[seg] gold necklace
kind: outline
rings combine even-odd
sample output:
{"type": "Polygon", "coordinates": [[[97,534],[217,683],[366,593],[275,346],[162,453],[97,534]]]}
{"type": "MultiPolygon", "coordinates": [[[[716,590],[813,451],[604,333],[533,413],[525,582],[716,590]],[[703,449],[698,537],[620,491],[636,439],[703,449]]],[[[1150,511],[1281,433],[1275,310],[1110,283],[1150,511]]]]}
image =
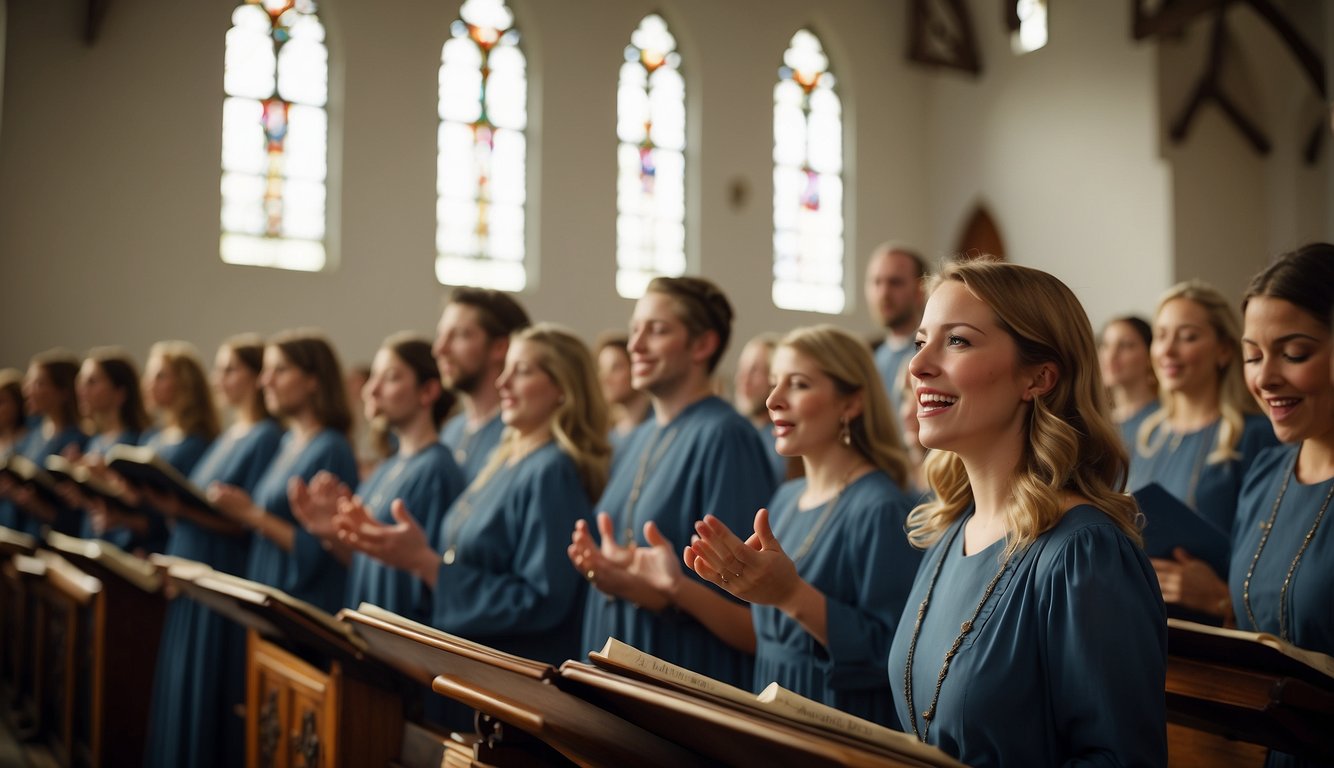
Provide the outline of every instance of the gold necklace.
{"type": "Polygon", "coordinates": [[[913,693],[912,671],[916,647],[925,615],[945,558],[965,524],[960,524],[951,535],[938,557],[924,598],[918,609],[905,664],[904,681],[905,698],[913,733],[921,742],[926,743],[931,722],[934,718],[942,687],[952,660],[971,631],[980,612],[992,594],[1009,563],[1008,557],[1001,565],[986,587],[983,595],[970,617],[961,624],[960,632],[947,652],[937,679],[930,707],[921,713],[924,723],[919,733],[913,693]]]}
{"type": "MultiPolygon", "coordinates": [[[[1251,604],[1249,591],[1254,571],[1271,532],[1280,506],[1291,478],[1295,473],[1295,467],[1300,450],[1293,455],[1278,494],[1272,507],[1268,521],[1260,526],[1263,532],[1243,583],[1243,604],[1253,629],[1260,632],[1260,627],[1254,615],[1251,604]]],[[[1287,616],[1286,603],[1289,586],[1301,559],[1314,536],[1334,496],[1334,480],[1330,480],[1330,488],[1325,498],[1288,569],[1279,594],[1279,638],[1288,642],[1287,616]]]]}
{"type": "MultiPolygon", "coordinates": [[[[849,485],[853,474],[865,465],[857,464],[846,473],[838,490],[834,495],[825,505],[821,516],[810,530],[800,546],[791,558],[795,564],[807,555],[814,544],[816,539],[831,518],[834,511],[843,493],[849,485]]],[[[801,512],[800,507],[796,506],[793,511],[801,512]]]]}
{"type": "Polygon", "coordinates": [[[645,481],[661,460],[677,434],[677,427],[673,427],[664,433],[658,428],[649,444],[644,448],[627,502],[626,511],[626,522],[623,532],[623,545],[628,547],[634,542],[637,504],[645,481]],[[663,441],[658,442],[661,436],[663,441]]]}

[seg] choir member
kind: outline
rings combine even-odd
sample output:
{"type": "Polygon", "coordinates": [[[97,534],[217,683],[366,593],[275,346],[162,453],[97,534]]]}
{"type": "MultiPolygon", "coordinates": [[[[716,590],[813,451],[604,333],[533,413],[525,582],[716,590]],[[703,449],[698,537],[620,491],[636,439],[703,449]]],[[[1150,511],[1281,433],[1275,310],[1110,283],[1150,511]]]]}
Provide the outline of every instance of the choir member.
{"type": "Polygon", "coordinates": [[[591,503],[606,485],[611,450],[606,440],[607,416],[591,355],[578,337],[549,324],[539,324],[516,333],[509,344],[505,365],[497,382],[504,435],[483,470],[447,512],[434,541],[402,500],[394,500],[390,525],[372,518],[365,506],[345,500],[339,504],[338,535],[360,551],[396,569],[409,572],[431,590],[430,625],[521,656],[557,664],[578,654],[584,583],[566,564],[563,551],[570,528],[591,515],[591,503]]]}
{"type": "Polygon", "coordinates": [[[601,390],[609,409],[609,440],[614,452],[624,444],[631,433],[648,419],[651,413],[648,397],[632,387],[628,346],[629,339],[622,331],[602,335],[594,346],[601,390]]]}
{"type": "Polygon", "coordinates": [[[753,605],[747,612],[696,583],[679,580],[675,602],[693,613],[687,591],[702,595],[709,611],[739,610],[755,651],[754,687],[758,691],[771,681],[854,715],[897,728],[890,682],[884,663],[921,555],[908,542],[903,530],[910,504],[902,489],[908,477],[907,459],[891,417],[889,401],[866,343],[844,331],[827,325],[794,330],[777,346],[772,365],[773,387],[767,399],[767,411],[776,429],[778,453],[803,459],[804,475],[781,486],[767,508],[756,513],[752,534],[744,542],[712,516],[695,525],[701,540],[685,548],[684,561],[702,577],[753,605]]]}
{"type": "Polygon", "coordinates": [[[695,522],[712,513],[731,529],[740,530],[772,494],[774,483],[764,446],[753,426],[727,403],[712,394],[710,378],[730,339],[732,316],[731,304],[717,287],[700,277],[655,278],[636,304],[631,320],[631,370],[634,387],[650,395],[655,420],[634,433],[614,465],[610,481],[597,506],[598,539],[587,522],[576,524],[568,554],[576,569],[597,588],[587,595],[582,642],[586,650],[600,649],[610,635],[670,662],[741,687],[749,687],[754,663],[748,654],[723,642],[697,619],[673,609],[670,595],[644,576],[642,558],[656,556],[645,531],[654,529],[654,543],[689,544],[695,522]]]}
{"type": "Polygon", "coordinates": [[[15,451],[27,431],[27,417],[22,390],[23,373],[16,369],[2,369],[0,373],[0,461],[15,451]]]}
{"type": "MultiPolygon", "coordinates": [[[[79,452],[87,439],[80,428],[77,398],[75,389],[80,363],[76,358],[61,350],[51,350],[34,356],[29,365],[22,387],[25,408],[30,420],[27,431],[14,450],[40,466],[48,455],[65,453],[69,448],[79,452]]],[[[62,533],[77,534],[80,522],[75,511],[62,504],[43,504],[32,489],[20,486],[0,476],[0,525],[40,536],[43,526],[49,526],[62,533]]]]}
{"type": "MultiPolygon", "coordinates": [[[[1170,288],[1160,302],[1154,321],[1154,336],[1151,348],[1155,373],[1160,383],[1160,407],[1141,421],[1135,440],[1127,489],[1134,491],[1155,482],[1210,522],[1226,537],[1232,529],[1243,477],[1259,451],[1276,444],[1273,430],[1246,392],[1242,372],[1241,327],[1235,312],[1218,290],[1193,280],[1170,288]]],[[[1207,617],[1183,605],[1192,600],[1189,574],[1183,584],[1182,574],[1209,567],[1178,546],[1171,558],[1156,558],[1152,561],[1161,581],[1163,595],[1174,615],[1203,621],[1207,617]]]]}
{"type": "Polygon", "coordinates": [[[927,549],[888,657],[897,713],[905,731],[973,766],[1166,765],[1165,695],[1166,651],[1164,608],[1152,569],[1139,544],[1134,501],[1118,491],[1125,474],[1125,455],[1107,412],[1091,327],[1079,302],[1066,286],[1046,273],[1012,264],[974,261],[951,265],[928,300],[910,367],[917,381],[921,441],[931,449],[927,472],[935,497],[909,513],[908,538],[927,549]]]}
{"type": "MultiPolygon", "coordinates": [[[[168,604],[155,675],[146,756],[147,766],[239,766],[243,760],[244,722],[232,712],[244,699],[244,629],[193,601],[179,596],[168,604]]],[[[211,384],[233,415],[231,424],[210,446],[188,476],[195,485],[204,489],[216,481],[252,492],[276,452],[283,431],[268,413],[259,383],[265,345],[257,335],[239,335],[222,342],[215,359],[211,384]]],[[[216,570],[237,575],[244,574],[250,539],[247,529],[182,507],[177,498],[152,494],[151,505],[175,520],[166,548],[166,554],[207,564],[216,570]]]]}
{"type": "Polygon", "coordinates": [[[504,366],[511,334],[528,326],[530,321],[526,311],[507,293],[490,289],[462,287],[454,290],[441,316],[433,349],[444,385],[462,401],[462,411],[446,423],[440,434],[440,441],[451,449],[468,482],[476,478],[501,438],[504,425],[499,415],[498,377],[504,366]]]}
{"type": "Polygon", "coordinates": [[[1138,316],[1122,316],[1109,321],[1102,331],[1099,343],[1099,361],[1103,384],[1108,390],[1111,400],[1111,415],[1121,432],[1127,449],[1132,448],[1139,423],[1158,407],[1158,383],[1154,374],[1150,352],[1154,331],[1148,322],[1138,316]]]}
{"type": "Polygon", "coordinates": [[[778,336],[766,333],[753,338],[744,345],[739,356],[734,382],[733,402],[739,413],[747,418],[755,426],[764,442],[776,485],[786,481],[788,473],[788,459],[775,449],[776,435],[765,403],[770,390],[770,370],[772,358],[778,342],[778,336]]]}
{"type": "MultiPolygon", "coordinates": [[[[1248,388],[1272,423],[1282,445],[1263,452],[1251,467],[1242,489],[1229,573],[1230,605],[1239,629],[1270,633],[1303,648],[1334,656],[1334,614],[1330,610],[1330,592],[1334,587],[1334,527],[1325,521],[1334,497],[1334,385],[1330,378],[1334,339],[1329,325],[1334,307],[1334,244],[1313,243],[1281,257],[1252,280],[1242,305],[1244,317],[1243,347],[1248,388]]],[[[1265,766],[1315,766],[1329,763],[1271,751],[1265,766]]]]}
{"type": "MultiPolygon", "coordinates": [[[[448,448],[438,441],[439,429],[452,402],[443,389],[429,342],[404,333],[387,338],[375,357],[363,394],[368,411],[387,424],[397,444],[397,452],[383,463],[358,488],[355,502],[367,517],[387,526],[394,523],[390,504],[401,503],[409,510],[429,541],[437,540],[445,512],[464,489],[465,481],[448,448]]],[[[346,605],[354,608],[366,601],[422,623],[430,621],[430,594],[423,582],[410,572],[397,570],[361,552],[352,552],[346,605]]],[[[294,480],[293,511],[309,530],[325,530],[335,538],[333,520],[339,500],[351,497],[330,473],[322,472],[308,486],[294,480]]]]}
{"type": "Polygon", "coordinates": [[[867,306],[884,334],[883,340],[876,345],[874,354],[878,370],[886,387],[892,406],[897,409],[901,402],[899,390],[894,385],[907,361],[914,353],[913,339],[925,299],[925,280],[928,270],[925,258],[910,247],[887,241],[876,247],[868,259],[864,287],[867,306]]]}
{"type": "MultiPolygon", "coordinates": [[[[145,368],[143,386],[149,403],[157,416],[159,427],[147,435],[141,442],[183,475],[188,476],[219,432],[219,421],[207,375],[194,347],[184,341],[163,341],[152,345],[145,368]]],[[[160,552],[166,548],[169,532],[163,516],[116,512],[103,501],[93,501],[86,533],[107,537],[127,551],[160,552]]],[[[134,488],[133,498],[142,499],[141,489],[134,488]]]]}
{"type": "Polygon", "coordinates": [[[356,484],[358,474],[355,457],[347,437],[350,418],[339,361],[332,347],[321,335],[307,331],[289,331],[270,340],[265,349],[260,380],[268,410],[285,421],[288,428],[272,461],[251,492],[233,483],[215,482],[209,488],[210,499],[228,517],[254,530],[245,573],[246,578],[272,586],[331,613],[345,605],[346,565],[320,532],[312,533],[295,522],[287,489],[294,477],[307,482],[323,469],[345,484],[356,484]]]}

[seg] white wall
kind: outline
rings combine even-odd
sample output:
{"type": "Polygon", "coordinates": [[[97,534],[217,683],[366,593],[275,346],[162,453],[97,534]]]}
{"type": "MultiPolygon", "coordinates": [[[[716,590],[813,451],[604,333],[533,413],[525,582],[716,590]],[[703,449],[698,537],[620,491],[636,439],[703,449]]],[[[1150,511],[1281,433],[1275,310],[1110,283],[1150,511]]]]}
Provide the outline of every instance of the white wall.
{"type": "Polygon", "coordinates": [[[969,3],[980,35],[984,71],[979,79],[953,74],[935,74],[928,96],[932,246],[938,256],[948,256],[956,246],[969,213],[979,200],[989,207],[1001,231],[1010,260],[1052,272],[1076,290],[1095,326],[1118,313],[1151,310],[1157,295],[1168,283],[1172,252],[1170,170],[1158,157],[1155,47],[1130,41],[1126,4],[1102,2],[1052,2],[1047,46],[1019,57],[1011,53],[1008,39],[1000,34],[997,3],[986,0],[969,3]]]}
{"type": "MultiPolygon", "coordinates": [[[[904,239],[939,257],[954,247],[963,218],[980,198],[992,208],[1013,260],[1053,271],[1077,289],[1095,323],[1125,310],[1148,311],[1162,288],[1187,271],[1223,262],[1231,283],[1312,221],[1334,230],[1327,200],[1308,200],[1330,173],[1277,171],[1249,158],[1214,115],[1206,115],[1185,151],[1164,152],[1160,139],[1169,57],[1188,57],[1195,29],[1177,53],[1130,41],[1124,3],[1054,2],[1048,47],[1013,57],[992,0],[969,0],[986,70],[979,80],[907,64],[907,3],[835,0],[816,5],[796,0],[513,0],[529,56],[531,85],[529,252],[535,272],[522,299],[535,317],[563,322],[589,338],[605,327],[623,327],[631,306],[614,292],[615,77],[627,36],[644,14],[658,10],[669,20],[684,55],[690,114],[689,256],[693,268],[719,282],[737,306],[736,339],[824,319],[869,332],[858,289],[866,252],[884,238],[904,239]],[[840,81],[846,120],[850,308],[839,318],[776,310],[771,303],[771,91],[782,52],[794,30],[805,24],[821,35],[840,81]],[[742,206],[730,206],[730,190],[738,184],[749,191],[742,206]],[[1300,211],[1274,215],[1295,199],[1300,211]]],[[[67,2],[10,4],[4,21],[3,127],[0,138],[0,365],[21,365],[32,352],[58,344],[78,350],[115,342],[141,354],[154,339],[181,336],[207,350],[231,332],[308,325],[324,326],[350,359],[366,359],[382,337],[399,328],[431,329],[446,290],[433,279],[436,66],[459,1],[403,0],[390,12],[379,4],[326,0],[321,5],[334,51],[331,96],[334,270],[309,274],[222,265],[217,256],[222,52],[233,0],[200,0],[188,3],[114,2],[95,46],[82,43],[83,5],[67,2]]],[[[1274,111],[1294,110],[1290,96],[1276,96],[1274,111]]],[[[1283,76],[1262,68],[1253,77],[1283,76]]]]}

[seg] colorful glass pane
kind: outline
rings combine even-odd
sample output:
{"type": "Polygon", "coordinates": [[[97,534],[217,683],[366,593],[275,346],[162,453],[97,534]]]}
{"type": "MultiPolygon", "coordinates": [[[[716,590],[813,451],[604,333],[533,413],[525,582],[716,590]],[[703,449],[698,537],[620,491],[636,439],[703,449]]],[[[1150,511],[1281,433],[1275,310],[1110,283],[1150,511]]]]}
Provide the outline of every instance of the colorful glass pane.
{"type": "Polygon", "coordinates": [[[773,300],[779,308],[830,313],[841,313],[846,303],[844,287],[843,156],[841,102],[835,88],[836,82],[817,36],[805,29],[797,31],[784,55],[774,95],[774,267],[773,300]]]}
{"type": "Polygon", "coordinates": [[[312,271],[324,268],[327,257],[324,250],[328,131],[327,123],[328,59],[324,31],[313,0],[245,0],[234,10],[225,48],[222,160],[220,257],[228,263],[312,271]]]}
{"type": "Polygon", "coordinates": [[[685,117],[685,89],[675,40],[662,17],[653,13],[642,20],[626,46],[619,76],[617,128],[618,140],[617,291],[624,298],[639,298],[653,276],[678,276],[685,271],[684,181],[685,117]]]}
{"type": "Polygon", "coordinates": [[[501,0],[466,0],[460,9],[460,18],[451,24],[451,36],[442,47],[439,76],[437,190],[436,278],[443,284],[480,286],[510,291],[522,290],[526,286],[525,243],[527,89],[526,63],[512,13],[501,0]]]}

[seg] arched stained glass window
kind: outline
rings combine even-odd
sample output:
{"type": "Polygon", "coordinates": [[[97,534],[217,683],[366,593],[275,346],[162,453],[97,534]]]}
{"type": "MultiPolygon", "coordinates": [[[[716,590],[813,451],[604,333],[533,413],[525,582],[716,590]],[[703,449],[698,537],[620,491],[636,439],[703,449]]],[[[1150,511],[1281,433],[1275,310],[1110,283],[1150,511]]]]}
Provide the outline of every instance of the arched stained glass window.
{"type": "Polygon", "coordinates": [[[325,236],[328,127],[327,113],[328,59],[324,31],[313,0],[245,0],[234,11],[225,43],[225,57],[221,191],[222,195],[220,255],[228,263],[313,271],[323,269],[326,263],[325,236]]]}
{"type": "Polygon", "coordinates": [[[617,265],[616,286],[621,297],[640,298],[650,280],[659,275],[678,276],[685,272],[684,180],[685,118],[684,84],[675,40],[665,22],[657,13],[645,17],[631,36],[619,74],[617,132],[618,136],[617,265]]]}
{"type": "Polygon", "coordinates": [[[512,13],[502,0],[466,0],[451,27],[451,37],[443,46],[439,82],[439,111],[437,200],[436,275],[441,283],[517,291],[525,288],[526,114],[527,84],[525,59],[512,13]]]}
{"type": "Polygon", "coordinates": [[[784,55],[774,93],[774,265],[773,301],[778,308],[833,313],[841,313],[845,304],[844,280],[843,160],[841,102],[835,90],[835,80],[818,38],[805,28],[794,35],[784,55]]]}

